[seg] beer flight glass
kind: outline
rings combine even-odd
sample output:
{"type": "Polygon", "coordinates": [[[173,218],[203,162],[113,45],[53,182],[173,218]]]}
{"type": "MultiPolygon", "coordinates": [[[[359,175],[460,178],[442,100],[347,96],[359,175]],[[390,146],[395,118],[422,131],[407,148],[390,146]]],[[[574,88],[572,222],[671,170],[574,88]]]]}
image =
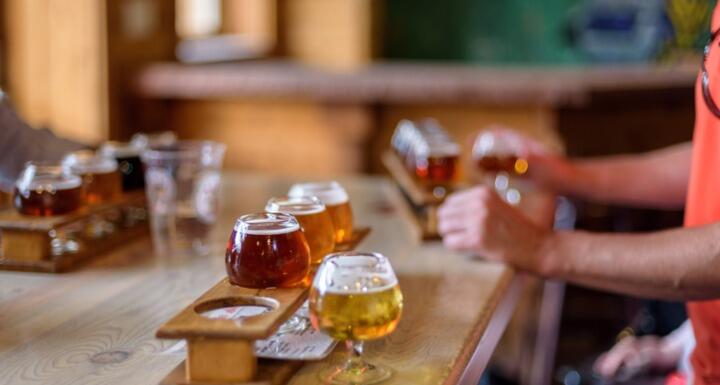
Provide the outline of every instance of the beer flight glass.
{"type": "Polygon", "coordinates": [[[362,357],[364,341],[383,338],[394,331],[400,319],[403,305],[403,299],[397,279],[390,263],[386,257],[378,253],[350,252],[329,254],[319,267],[312,284],[310,292],[310,316],[313,327],[334,339],[345,343],[348,350],[347,360],[341,364],[324,368],[319,374],[320,380],[330,384],[373,384],[391,377],[392,370],[384,366],[367,363],[362,357]]]}
{"type": "Polygon", "coordinates": [[[78,210],[83,204],[83,189],[81,177],[70,173],[68,169],[58,164],[32,161],[26,164],[15,184],[14,199],[14,205],[21,214],[33,216],[52,216],[68,214],[78,210]]]}
{"type": "Polygon", "coordinates": [[[472,150],[472,157],[479,169],[483,171],[488,178],[488,183],[493,186],[502,199],[513,205],[519,204],[521,197],[520,191],[510,185],[513,176],[521,176],[528,172],[529,165],[527,159],[520,156],[522,152],[522,146],[517,139],[492,130],[481,132],[476,138],[472,150]]]}
{"type": "Polygon", "coordinates": [[[106,203],[119,198],[122,193],[122,187],[121,176],[118,171],[118,166],[117,162],[114,158],[103,156],[89,150],[83,150],[70,153],[63,158],[62,165],[67,168],[70,172],[82,178],[86,204],[106,203]]]}
{"type": "Polygon", "coordinates": [[[446,142],[432,143],[420,147],[415,154],[415,166],[414,171],[416,176],[421,180],[433,184],[442,184],[454,180],[457,173],[457,165],[460,154],[460,146],[455,143],[446,142]]]}
{"type": "Polygon", "coordinates": [[[266,203],[265,211],[271,213],[287,213],[293,215],[299,223],[309,246],[312,265],[318,265],[326,255],[334,251],[335,245],[335,234],[332,220],[324,204],[316,197],[305,196],[303,197],[280,197],[272,198],[266,203]]]}
{"type": "Polygon", "coordinates": [[[344,188],[338,182],[332,181],[330,182],[324,182],[302,183],[293,185],[287,194],[291,197],[314,196],[320,199],[326,207],[332,221],[335,233],[335,244],[344,244],[350,242],[353,236],[353,214],[348,195],[344,188]]]}
{"type": "Polygon", "coordinates": [[[256,213],[242,216],[237,220],[227,246],[225,262],[229,280],[232,284],[244,287],[261,289],[266,288],[289,288],[302,286],[306,281],[310,267],[310,251],[305,237],[297,220],[291,215],[283,213],[256,213]]]}
{"type": "MultiPolygon", "coordinates": [[[[265,211],[271,213],[283,212],[294,216],[299,223],[309,247],[311,265],[317,266],[326,255],[334,251],[335,245],[335,233],[331,218],[325,206],[317,197],[309,196],[299,197],[280,197],[272,198],[266,203],[265,211]]],[[[298,315],[294,315],[283,324],[277,334],[301,332],[308,328],[309,323],[307,318],[298,315]]]]}
{"type": "Polygon", "coordinates": [[[391,145],[396,154],[400,159],[409,173],[413,174],[418,181],[430,188],[435,196],[440,197],[445,196],[447,185],[455,181],[458,175],[458,165],[461,152],[461,148],[438,122],[432,119],[425,119],[415,122],[401,119],[394,132],[391,141],[391,145]]]}

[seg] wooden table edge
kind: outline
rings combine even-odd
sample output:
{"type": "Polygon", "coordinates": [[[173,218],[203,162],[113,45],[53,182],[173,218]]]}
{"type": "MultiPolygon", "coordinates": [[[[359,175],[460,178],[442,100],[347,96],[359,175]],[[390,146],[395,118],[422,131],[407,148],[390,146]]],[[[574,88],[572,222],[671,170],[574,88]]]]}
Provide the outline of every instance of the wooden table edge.
{"type": "Polygon", "coordinates": [[[475,329],[475,333],[471,336],[472,342],[465,345],[468,350],[460,354],[456,367],[460,371],[455,370],[447,377],[444,384],[471,385],[478,384],[491,358],[515,311],[523,290],[527,283],[527,275],[510,270],[504,274],[510,278],[505,280],[505,285],[497,289],[499,294],[492,307],[487,310],[490,314],[489,320],[485,317],[475,329]],[[486,318],[486,323],[482,324],[486,318]]]}

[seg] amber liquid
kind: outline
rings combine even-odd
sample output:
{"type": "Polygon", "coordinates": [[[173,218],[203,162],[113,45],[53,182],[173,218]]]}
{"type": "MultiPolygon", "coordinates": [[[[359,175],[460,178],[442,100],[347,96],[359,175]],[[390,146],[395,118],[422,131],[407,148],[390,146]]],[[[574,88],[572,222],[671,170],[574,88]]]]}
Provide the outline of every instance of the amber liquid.
{"type": "Polygon", "coordinates": [[[322,331],[336,340],[368,340],[381,338],[393,332],[400,320],[402,309],[402,295],[399,286],[395,285],[385,289],[366,292],[328,292],[321,294],[315,287],[311,289],[309,302],[311,319],[314,328],[322,331]]]}
{"type": "Polygon", "coordinates": [[[85,190],[85,199],[86,203],[91,204],[110,202],[119,198],[122,193],[122,185],[121,176],[118,172],[114,171],[113,172],[103,173],[91,173],[81,175],[85,190]]]}
{"type": "Polygon", "coordinates": [[[16,208],[21,214],[35,216],[51,216],[67,214],[77,210],[82,206],[83,200],[83,191],[82,186],[78,186],[64,189],[47,190],[39,189],[27,191],[23,195],[16,187],[14,195],[14,204],[16,208]]]}
{"type": "Polygon", "coordinates": [[[506,172],[521,175],[527,172],[527,160],[513,156],[506,156],[502,157],[492,156],[486,156],[481,158],[477,162],[477,166],[487,172],[491,173],[506,172]]]}
{"type": "Polygon", "coordinates": [[[12,199],[10,194],[0,191],[0,209],[4,209],[10,206],[11,204],[12,199]]]}
{"type": "Polygon", "coordinates": [[[328,212],[325,210],[317,213],[307,214],[295,214],[296,219],[298,220],[307,241],[311,255],[311,264],[316,265],[320,264],[326,255],[333,252],[335,247],[335,234],[332,220],[328,212]]]}
{"type": "Polygon", "coordinates": [[[424,159],[418,160],[415,170],[416,176],[423,181],[433,183],[445,183],[454,180],[456,174],[458,158],[455,156],[445,156],[443,157],[428,157],[424,159]]]}
{"type": "Polygon", "coordinates": [[[330,215],[335,233],[335,244],[341,244],[348,243],[352,240],[353,234],[353,214],[349,201],[335,205],[326,205],[327,210],[330,215]]]}
{"type": "Polygon", "coordinates": [[[310,266],[310,257],[309,248],[300,229],[286,233],[262,235],[256,234],[245,234],[234,231],[231,235],[226,252],[226,270],[231,283],[239,286],[255,288],[266,288],[277,287],[286,288],[306,284],[310,266]]]}

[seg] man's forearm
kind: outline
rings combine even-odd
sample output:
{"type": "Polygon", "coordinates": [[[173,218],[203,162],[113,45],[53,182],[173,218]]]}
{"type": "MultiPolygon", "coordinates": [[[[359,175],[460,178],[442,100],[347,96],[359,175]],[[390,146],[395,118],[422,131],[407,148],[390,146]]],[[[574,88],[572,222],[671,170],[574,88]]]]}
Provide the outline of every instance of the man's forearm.
{"type": "Polygon", "coordinates": [[[554,183],[562,194],[573,195],[592,200],[610,203],[650,207],[679,208],[684,205],[691,163],[691,143],[682,144],[643,154],[607,157],[584,160],[574,160],[566,167],[565,171],[559,175],[554,183]]]}
{"type": "Polygon", "coordinates": [[[711,298],[720,296],[720,223],[700,227],[679,229],[643,234],[595,234],[583,232],[557,232],[548,236],[540,251],[538,270],[543,275],[557,277],[586,286],[644,297],[686,300],[711,298]]]}
{"type": "Polygon", "coordinates": [[[57,161],[68,152],[84,148],[81,144],[62,139],[57,137],[47,130],[34,129],[20,119],[7,103],[0,99],[0,190],[11,191],[13,184],[25,162],[33,160],[42,161],[57,161]]]}

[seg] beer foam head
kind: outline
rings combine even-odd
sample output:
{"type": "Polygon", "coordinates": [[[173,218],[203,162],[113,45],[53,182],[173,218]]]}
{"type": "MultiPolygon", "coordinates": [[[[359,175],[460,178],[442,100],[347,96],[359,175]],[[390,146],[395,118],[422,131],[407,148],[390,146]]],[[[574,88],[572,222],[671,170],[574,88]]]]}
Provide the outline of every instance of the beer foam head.
{"type": "Polygon", "coordinates": [[[317,197],[311,196],[302,196],[300,197],[283,197],[271,198],[266,205],[265,210],[271,213],[285,212],[294,215],[307,215],[316,214],[325,211],[325,205],[317,197]]]}
{"type": "Polygon", "coordinates": [[[289,233],[301,230],[297,221],[292,215],[284,213],[255,213],[241,216],[236,222],[234,229],[235,231],[250,235],[272,235],[289,233]]]}
{"type": "Polygon", "coordinates": [[[316,196],[326,205],[338,205],[348,202],[349,198],[347,193],[343,187],[336,181],[332,181],[328,182],[320,182],[302,183],[293,185],[289,191],[288,195],[291,197],[308,196],[316,196]]]}
{"type": "Polygon", "coordinates": [[[108,141],[101,146],[99,151],[102,156],[109,157],[122,158],[139,157],[142,150],[141,148],[134,146],[129,143],[120,142],[112,141],[108,141]]]}
{"type": "Polygon", "coordinates": [[[313,285],[320,291],[339,294],[346,293],[371,293],[385,291],[397,285],[398,281],[388,260],[380,254],[376,253],[347,252],[327,255],[315,278],[313,285]]]}
{"type": "Polygon", "coordinates": [[[82,179],[75,175],[68,173],[66,169],[57,164],[38,162],[28,162],[22,172],[16,183],[17,189],[22,193],[28,193],[31,191],[46,191],[51,192],[57,190],[62,190],[76,188],[82,184],[82,179]]]}
{"type": "Polygon", "coordinates": [[[117,170],[117,161],[113,158],[99,154],[89,150],[83,150],[70,153],[63,158],[62,165],[67,168],[72,172],[78,174],[87,174],[91,173],[96,174],[101,174],[113,172],[117,170]]]}
{"type": "Polygon", "coordinates": [[[485,131],[478,136],[475,141],[473,146],[472,153],[475,158],[486,156],[508,156],[517,155],[519,151],[519,145],[516,141],[509,137],[500,135],[498,133],[491,131],[485,131]]]}

